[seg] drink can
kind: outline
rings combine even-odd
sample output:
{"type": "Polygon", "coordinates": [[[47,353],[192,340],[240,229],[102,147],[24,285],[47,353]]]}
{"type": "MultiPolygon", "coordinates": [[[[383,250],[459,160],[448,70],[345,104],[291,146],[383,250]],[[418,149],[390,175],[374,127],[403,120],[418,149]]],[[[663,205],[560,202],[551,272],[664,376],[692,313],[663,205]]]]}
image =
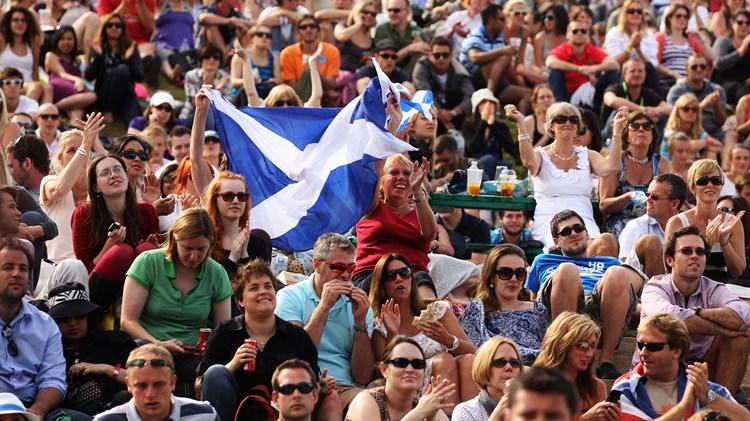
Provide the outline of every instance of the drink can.
{"type": "MultiPolygon", "coordinates": [[[[249,361],[245,364],[244,369],[244,371],[251,372],[255,371],[256,367],[255,359],[251,360],[253,361],[249,361]]],[[[257,349],[257,343],[255,339],[249,338],[250,339],[245,339],[244,343],[246,344],[250,344],[252,346],[257,349]]]]}
{"type": "Polygon", "coordinates": [[[205,347],[205,345],[212,331],[212,329],[208,328],[201,328],[199,332],[199,340],[197,348],[199,353],[202,353],[205,347]]]}

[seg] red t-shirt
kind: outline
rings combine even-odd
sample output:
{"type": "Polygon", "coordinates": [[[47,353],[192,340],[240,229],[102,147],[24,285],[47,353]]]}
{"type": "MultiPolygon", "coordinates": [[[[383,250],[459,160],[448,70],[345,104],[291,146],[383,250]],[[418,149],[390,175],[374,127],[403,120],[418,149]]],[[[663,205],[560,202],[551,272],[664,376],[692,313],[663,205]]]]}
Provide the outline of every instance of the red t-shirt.
{"type": "MultiPolygon", "coordinates": [[[[126,9],[121,13],[129,36],[137,44],[149,42],[151,35],[151,31],[146,30],[142,23],[137,11],[136,1],[131,1],[126,9]]],[[[120,5],[121,0],[99,0],[97,7],[97,15],[102,16],[111,13],[120,5]]],[[[145,0],[147,8],[152,14],[155,13],[155,0],[145,0]]]]}
{"type": "MultiPolygon", "coordinates": [[[[570,42],[566,42],[552,49],[550,55],[562,60],[578,66],[591,65],[597,65],[602,63],[605,58],[609,57],[604,50],[589,43],[585,45],[584,52],[581,57],[577,57],[573,51],[572,46],[570,42]]],[[[566,81],[566,86],[568,93],[572,94],[580,86],[589,81],[589,78],[577,72],[564,72],[566,81]]]]}

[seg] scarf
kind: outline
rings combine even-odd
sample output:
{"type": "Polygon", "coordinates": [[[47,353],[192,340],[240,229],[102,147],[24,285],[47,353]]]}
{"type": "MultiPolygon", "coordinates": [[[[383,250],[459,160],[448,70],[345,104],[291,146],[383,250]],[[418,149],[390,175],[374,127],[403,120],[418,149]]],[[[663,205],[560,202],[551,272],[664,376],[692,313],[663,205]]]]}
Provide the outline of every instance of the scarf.
{"type": "Polygon", "coordinates": [[[494,410],[499,402],[492,397],[489,393],[486,388],[485,388],[480,391],[479,397],[479,401],[489,416],[494,410]]]}

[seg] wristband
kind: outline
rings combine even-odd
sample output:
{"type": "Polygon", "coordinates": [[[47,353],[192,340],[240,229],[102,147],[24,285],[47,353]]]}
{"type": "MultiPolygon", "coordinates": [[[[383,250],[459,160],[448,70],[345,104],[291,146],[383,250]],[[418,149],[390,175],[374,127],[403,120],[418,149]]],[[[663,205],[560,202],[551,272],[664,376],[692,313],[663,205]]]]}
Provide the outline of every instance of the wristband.
{"type": "Polygon", "coordinates": [[[119,364],[118,362],[114,368],[111,378],[116,380],[119,377],[121,366],[120,362],[119,364]]]}
{"type": "Polygon", "coordinates": [[[367,325],[365,324],[361,326],[359,326],[355,325],[354,328],[355,333],[357,332],[367,334],[368,332],[367,325]]]}
{"type": "Polygon", "coordinates": [[[518,136],[518,140],[519,142],[524,141],[532,142],[529,134],[523,134],[518,136]]]}
{"type": "Polygon", "coordinates": [[[423,189],[422,188],[422,193],[423,193],[421,197],[417,198],[415,195],[413,198],[414,202],[417,203],[421,202],[425,199],[427,194],[425,190],[423,189]]]}
{"type": "Polygon", "coordinates": [[[632,51],[632,46],[631,48],[630,46],[626,48],[625,51],[626,53],[630,54],[632,51]]]}
{"type": "Polygon", "coordinates": [[[79,147],[76,152],[76,153],[81,155],[85,157],[88,157],[88,153],[84,148],[80,147],[79,147]]]}

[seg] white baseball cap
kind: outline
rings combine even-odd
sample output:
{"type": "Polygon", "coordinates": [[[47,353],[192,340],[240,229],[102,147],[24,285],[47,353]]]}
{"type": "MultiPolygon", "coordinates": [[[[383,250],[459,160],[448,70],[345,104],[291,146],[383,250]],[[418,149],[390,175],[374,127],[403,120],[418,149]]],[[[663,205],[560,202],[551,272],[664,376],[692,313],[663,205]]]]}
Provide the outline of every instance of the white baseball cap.
{"type": "Polygon", "coordinates": [[[37,415],[26,411],[26,409],[20,399],[14,395],[10,393],[0,393],[0,415],[9,414],[20,414],[26,417],[27,421],[40,421],[37,415]]]}
{"type": "Polygon", "coordinates": [[[167,103],[173,108],[175,107],[175,101],[173,96],[169,92],[165,91],[158,91],[154,93],[150,100],[150,106],[158,106],[167,103]]]}

